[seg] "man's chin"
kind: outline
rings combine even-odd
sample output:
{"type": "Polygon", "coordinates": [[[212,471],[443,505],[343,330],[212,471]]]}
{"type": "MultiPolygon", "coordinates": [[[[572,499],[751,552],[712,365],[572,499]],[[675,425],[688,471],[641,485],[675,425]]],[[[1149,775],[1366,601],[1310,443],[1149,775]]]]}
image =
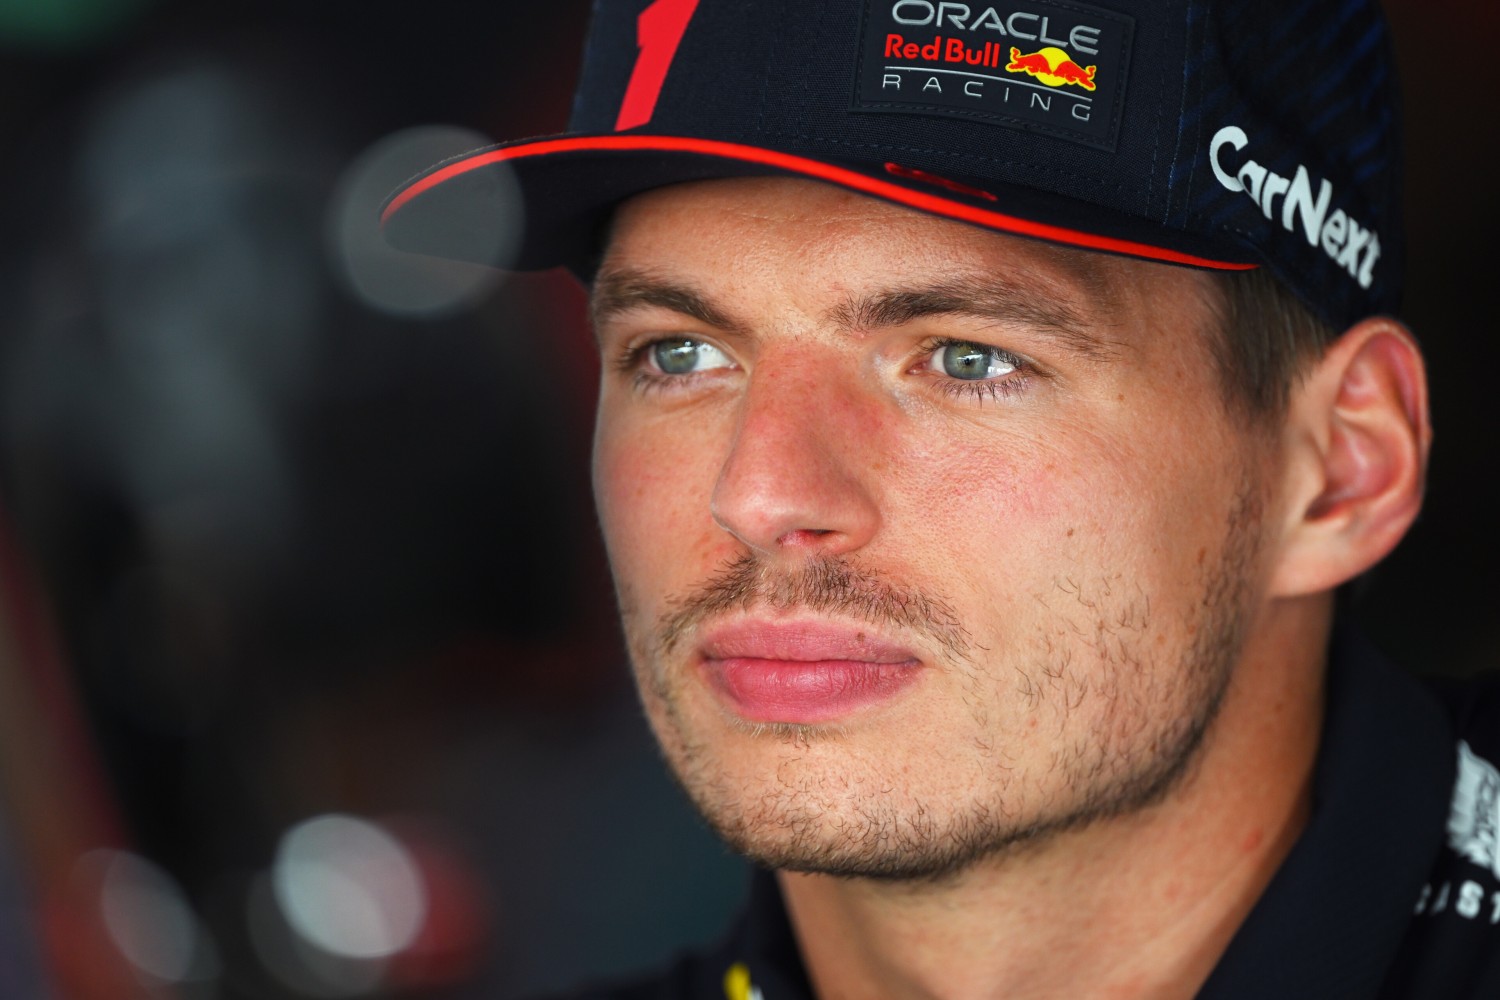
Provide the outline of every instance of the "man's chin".
{"type": "Polygon", "coordinates": [[[758,865],[772,870],[887,882],[908,881],[940,881],[958,876],[980,862],[1005,854],[1031,839],[1031,832],[1002,830],[977,817],[938,830],[909,827],[897,817],[859,816],[864,828],[852,832],[843,818],[827,824],[802,817],[783,818],[772,824],[761,818],[753,822],[715,817],[700,808],[709,824],[731,849],[758,865]]]}
{"type": "Polygon", "coordinates": [[[921,753],[911,760],[885,759],[879,772],[863,769],[881,753],[879,734],[863,730],[848,733],[839,726],[733,722],[716,711],[697,720],[714,728],[711,738],[697,743],[678,727],[682,716],[667,712],[657,730],[673,776],[709,827],[733,850],[767,869],[882,881],[943,881],[986,863],[1000,863],[1049,847],[1057,838],[1157,805],[1182,783],[1197,758],[1218,706],[1217,692],[1186,713],[1187,719],[1157,733],[1156,752],[1132,768],[1121,757],[1102,762],[1063,784],[1072,795],[1047,807],[1020,799],[1024,778],[990,786],[988,797],[976,794],[981,775],[965,772],[940,779],[920,766],[921,753]],[[903,774],[928,780],[923,788],[902,787],[903,774]]]}
{"type": "Polygon", "coordinates": [[[996,810],[977,803],[964,803],[951,787],[934,791],[927,803],[893,787],[890,776],[858,773],[860,733],[851,737],[837,727],[778,724],[729,725],[734,733],[716,741],[713,751],[698,746],[684,753],[681,740],[663,740],[672,775],[705,822],[731,849],[764,868],[839,877],[884,880],[929,880],[951,876],[1031,835],[1032,831],[1007,827],[996,810]],[[929,803],[942,803],[947,815],[929,803]]]}

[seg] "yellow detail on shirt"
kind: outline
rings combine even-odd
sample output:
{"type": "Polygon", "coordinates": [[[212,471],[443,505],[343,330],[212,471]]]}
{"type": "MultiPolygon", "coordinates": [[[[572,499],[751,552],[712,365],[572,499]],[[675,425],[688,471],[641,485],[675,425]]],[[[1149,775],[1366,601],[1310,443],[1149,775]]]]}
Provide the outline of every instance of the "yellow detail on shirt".
{"type": "Polygon", "coordinates": [[[742,963],[735,963],[726,971],[723,982],[726,1000],[751,1000],[753,988],[749,971],[746,965],[742,963]]]}

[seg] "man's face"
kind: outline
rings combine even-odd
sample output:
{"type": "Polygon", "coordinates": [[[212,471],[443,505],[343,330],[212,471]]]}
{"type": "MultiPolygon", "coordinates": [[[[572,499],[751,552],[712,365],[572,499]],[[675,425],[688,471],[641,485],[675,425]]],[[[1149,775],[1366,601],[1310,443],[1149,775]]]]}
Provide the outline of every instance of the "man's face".
{"type": "Polygon", "coordinates": [[[619,211],[594,295],[604,370],[594,466],[595,487],[635,671],[647,713],[671,765],[703,814],[735,846],[772,867],[890,877],[942,874],[1003,847],[1144,806],[1168,790],[1190,761],[1225,689],[1265,589],[1260,540],[1272,439],[1227,412],[1210,352],[1212,288],[1204,274],[1005,237],[800,180],[750,179],[682,185],[638,197],[619,211]]]}

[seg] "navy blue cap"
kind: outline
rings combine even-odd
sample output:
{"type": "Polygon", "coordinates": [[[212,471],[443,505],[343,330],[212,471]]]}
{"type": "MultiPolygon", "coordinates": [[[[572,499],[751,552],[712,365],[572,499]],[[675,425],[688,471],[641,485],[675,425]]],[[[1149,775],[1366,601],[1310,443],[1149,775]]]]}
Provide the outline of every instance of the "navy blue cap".
{"type": "Polygon", "coordinates": [[[1268,265],[1320,317],[1337,327],[1399,307],[1402,246],[1396,85],[1385,24],[1375,0],[1112,0],[1103,4],[1040,0],[999,3],[919,0],[598,0],[569,132],[477,150],[438,165],[397,190],[383,209],[386,238],[403,249],[524,269],[564,265],[587,274],[613,206],[642,191],[689,180],[746,175],[802,175],[967,223],[1068,245],[1190,266],[1229,270],[1268,265]],[[523,193],[526,222],[518,260],[492,261],[494,229],[512,224],[512,172],[523,193]]]}

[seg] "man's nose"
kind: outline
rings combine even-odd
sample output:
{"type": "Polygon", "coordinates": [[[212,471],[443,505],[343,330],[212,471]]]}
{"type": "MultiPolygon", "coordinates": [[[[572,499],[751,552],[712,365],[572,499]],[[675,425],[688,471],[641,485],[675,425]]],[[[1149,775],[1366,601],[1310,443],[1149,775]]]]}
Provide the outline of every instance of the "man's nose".
{"type": "Polygon", "coordinates": [[[863,547],[876,534],[880,519],[875,486],[866,456],[882,452],[875,439],[880,433],[879,403],[852,378],[817,378],[817,366],[806,364],[756,372],[743,397],[735,436],[715,484],[711,512],[716,523],[744,544],[764,556],[783,559],[843,555],[863,547]]]}

